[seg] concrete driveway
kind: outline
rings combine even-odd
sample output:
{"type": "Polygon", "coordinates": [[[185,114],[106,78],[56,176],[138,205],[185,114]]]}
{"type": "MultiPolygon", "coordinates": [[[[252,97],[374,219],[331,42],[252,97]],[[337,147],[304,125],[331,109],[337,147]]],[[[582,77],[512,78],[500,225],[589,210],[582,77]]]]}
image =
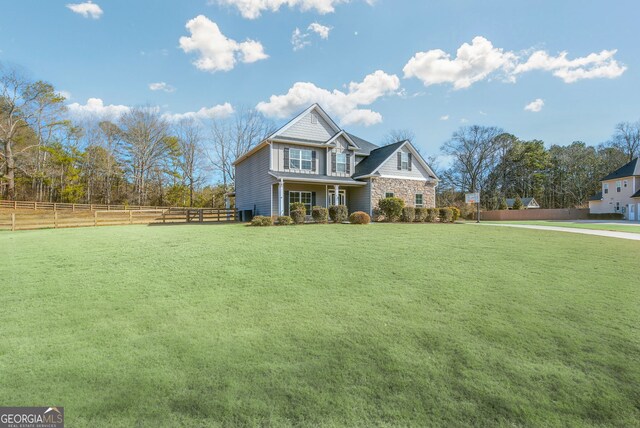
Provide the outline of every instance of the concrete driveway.
{"type": "MultiPolygon", "coordinates": [[[[541,230],[564,232],[581,234],[599,236],[640,241],[640,233],[635,233],[612,231],[574,228],[553,226],[526,225],[510,224],[484,223],[467,223],[470,224],[474,224],[484,226],[507,227],[541,230]]],[[[591,222],[586,220],[583,222],[591,222]]],[[[622,224],[630,224],[626,222],[622,224]]],[[[596,222],[601,224],[603,222],[596,222]]],[[[610,224],[614,224],[612,221],[610,224]]],[[[617,221],[616,224],[620,224],[617,221]]]]}

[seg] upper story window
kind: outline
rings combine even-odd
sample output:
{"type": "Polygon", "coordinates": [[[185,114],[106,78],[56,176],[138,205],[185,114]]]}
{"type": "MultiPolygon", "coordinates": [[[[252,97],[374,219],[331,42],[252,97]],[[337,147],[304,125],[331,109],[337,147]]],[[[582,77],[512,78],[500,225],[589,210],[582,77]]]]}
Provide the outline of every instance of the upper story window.
{"type": "Polygon", "coordinates": [[[343,173],[347,172],[347,157],[346,153],[338,153],[336,156],[336,172],[343,173]]]}
{"type": "Polygon", "coordinates": [[[608,183],[604,183],[603,186],[603,192],[604,194],[608,194],[609,190],[609,185],[608,183]]]}
{"type": "Polygon", "coordinates": [[[291,148],[289,151],[289,168],[292,169],[308,170],[312,170],[312,161],[313,159],[312,150],[291,148]]]}
{"type": "Polygon", "coordinates": [[[404,170],[408,170],[409,168],[409,153],[405,152],[401,152],[401,169],[404,170]]]}
{"type": "Polygon", "coordinates": [[[623,183],[623,187],[626,188],[628,187],[628,180],[624,180],[623,183]]]}
{"type": "Polygon", "coordinates": [[[415,194],[415,207],[423,207],[423,194],[415,194]]]}
{"type": "Polygon", "coordinates": [[[621,181],[616,181],[616,192],[621,192],[621,181]]]}

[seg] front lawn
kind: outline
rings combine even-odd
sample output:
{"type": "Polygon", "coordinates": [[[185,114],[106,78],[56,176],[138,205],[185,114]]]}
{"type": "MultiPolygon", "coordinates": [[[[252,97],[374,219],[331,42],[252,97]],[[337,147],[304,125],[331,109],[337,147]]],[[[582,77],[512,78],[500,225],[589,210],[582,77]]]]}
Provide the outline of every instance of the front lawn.
{"type": "Polygon", "coordinates": [[[524,229],[454,225],[373,224],[368,226],[324,225],[260,228],[230,225],[132,226],[29,231],[0,234],[0,329],[0,403],[4,406],[64,406],[68,426],[483,426],[637,426],[640,419],[640,284],[638,275],[640,242],[524,229]]]}

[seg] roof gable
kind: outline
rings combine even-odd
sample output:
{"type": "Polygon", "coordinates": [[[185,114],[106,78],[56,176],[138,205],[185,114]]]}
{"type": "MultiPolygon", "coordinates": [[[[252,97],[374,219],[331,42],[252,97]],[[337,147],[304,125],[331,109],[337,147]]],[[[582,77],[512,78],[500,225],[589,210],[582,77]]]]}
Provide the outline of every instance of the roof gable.
{"type": "Polygon", "coordinates": [[[276,139],[279,137],[310,140],[324,143],[333,136],[341,131],[337,125],[318,104],[314,104],[295,117],[282,127],[269,136],[269,139],[276,139]]]}
{"type": "Polygon", "coordinates": [[[404,140],[371,151],[368,157],[366,158],[356,166],[354,177],[361,177],[376,174],[382,165],[386,163],[396,152],[406,146],[412,154],[414,158],[424,169],[431,178],[438,180],[438,178],[431,168],[408,140],[404,140]]]}

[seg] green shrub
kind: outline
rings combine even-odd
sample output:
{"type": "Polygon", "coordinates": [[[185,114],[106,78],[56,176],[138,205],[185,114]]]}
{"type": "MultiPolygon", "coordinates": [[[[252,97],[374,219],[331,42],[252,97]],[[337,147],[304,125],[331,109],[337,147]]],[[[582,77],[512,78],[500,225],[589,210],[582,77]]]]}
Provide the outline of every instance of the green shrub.
{"type": "Polygon", "coordinates": [[[413,222],[415,218],[415,208],[413,207],[403,207],[402,210],[401,218],[402,222],[413,222]]]}
{"type": "Polygon", "coordinates": [[[428,208],[427,211],[427,217],[426,221],[430,223],[436,223],[438,220],[439,213],[439,209],[435,208],[428,208]]]}
{"type": "Polygon", "coordinates": [[[417,222],[425,222],[427,219],[428,213],[428,209],[426,208],[419,207],[415,208],[415,217],[414,221],[417,222]]]}
{"type": "Polygon", "coordinates": [[[328,209],[320,206],[314,206],[312,210],[312,217],[315,222],[324,224],[328,222],[328,209]]]}
{"type": "Polygon", "coordinates": [[[283,226],[291,225],[293,223],[293,219],[289,216],[278,216],[276,220],[278,225],[283,226]]]}
{"type": "Polygon", "coordinates": [[[332,222],[337,223],[341,223],[347,220],[348,216],[348,208],[344,205],[334,205],[329,207],[329,215],[332,222]]]}
{"type": "Polygon", "coordinates": [[[349,220],[351,224],[369,224],[371,220],[370,216],[366,213],[361,211],[357,211],[353,213],[349,216],[349,220]]]}
{"type": "Polygon", "coordinates": [[[402,214],[402,210],[404,206],[404,200],[394,197],[384,198],[378,201],[378,206],[380,210],[384,216],[386,221],[392,222],[396,221],[400,218],[402,214]]]}
{"type": "Polygon", "coordinates": [[[295,202],[290,205],[290,215],[292,219],[295,224],[304,224],[306,217],[307,212],[306,211],[306,205],[300,202],[295,202]]]}
{"type": "Polygon", "coordinates": [[[516,196],[512,208],[514,210],[519,210],[524,209],[524,206],[520,196],[516,196]]]}
{"type": "Polygon", "coordinates": [[[441,208],[439,209],[439,213],[440,221],[443,223],[449,223],[453,221],[453,213],[451,209],[449,208],[441,208]]]}
{"type": "Polygon", "coordinates": [[[499,205],[498,210],[508,210],[508,206],[506,200],[506,198],[502,198],[499,205]]]}
{"type": "Polygon", "coordinates": [[[624,219],[624,215],[621,213],[590,213],[588,216],[589,219],[600,220],[620,220],[624,219]]]}
{"type": "Polygon", "coordinates": [[[271,217],[269,216],[261,216],[259,215],[252,218],[251,222],[251,226],[259,226],[257,227],[266,226],[272,226],[273,222],[271,217]]]}
{"type": "Polygon", "coordinates": [[[454,206],[450,206],[452,207],[448,207],[452,210],[452,220],[453,222],[457,221],[458,218],[460,218],[461,213],[460,209],[454,206]]]}

